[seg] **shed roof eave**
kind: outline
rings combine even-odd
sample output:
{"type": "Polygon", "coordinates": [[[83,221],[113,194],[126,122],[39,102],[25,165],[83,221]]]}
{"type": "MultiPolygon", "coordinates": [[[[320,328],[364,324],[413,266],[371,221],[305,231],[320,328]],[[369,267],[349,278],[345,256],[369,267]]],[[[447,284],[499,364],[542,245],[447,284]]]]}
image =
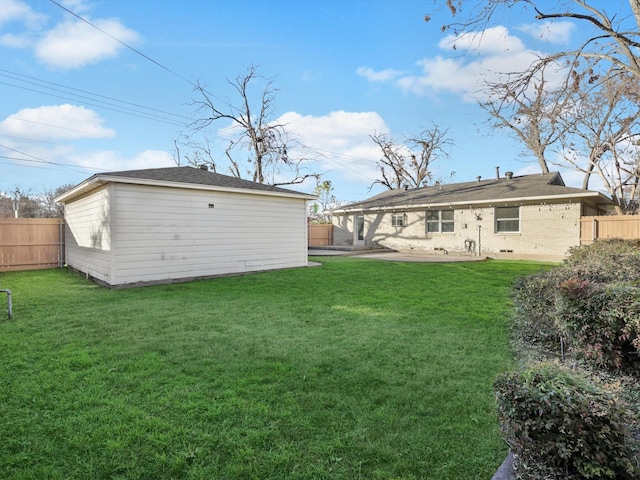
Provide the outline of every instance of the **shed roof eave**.
{"type": "Polygon", "coordinates": [[[94,190],[102,185],[107,182],[100,181],[96,176],[93,176],[88,179],[82,182],[71,189],[54,198],[54,202],[59,203],[65,203],[90,191],[94,190]]]}
{"type": "Polygon", "coordinates": [[[119,176],[111,176],[107,174],[99,174],[88,179],[67,192],[55,198],[54,201],[60,203],[64,203],[105,184],[111,182],[116,183],[140,185],[190,189],[258,195],[314,200],[319,198],[315,195],[302,193],[274,192],[266,190],[256,190],[241,188],[180,182],[165,181],[150,179],[130,178],[119,176]]]}

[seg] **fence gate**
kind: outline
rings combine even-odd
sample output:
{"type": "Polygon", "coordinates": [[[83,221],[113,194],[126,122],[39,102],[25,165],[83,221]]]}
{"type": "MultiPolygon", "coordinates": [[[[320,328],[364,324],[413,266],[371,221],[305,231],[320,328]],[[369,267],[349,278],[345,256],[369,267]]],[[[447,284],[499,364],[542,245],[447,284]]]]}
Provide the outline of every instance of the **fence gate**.
{"type": "Polygon", "coordinates": [[[333,244],[333,224],[308,224],[308,247],[321,246],[327,246],[333,244]]]}
{"type": "Polygon", "coordinates": [[[64,220],[60,218],[49,219],[13,218],[0,218],[0,271],[11,271],[40,269],[62,267],[64,263],[64,220]]]}

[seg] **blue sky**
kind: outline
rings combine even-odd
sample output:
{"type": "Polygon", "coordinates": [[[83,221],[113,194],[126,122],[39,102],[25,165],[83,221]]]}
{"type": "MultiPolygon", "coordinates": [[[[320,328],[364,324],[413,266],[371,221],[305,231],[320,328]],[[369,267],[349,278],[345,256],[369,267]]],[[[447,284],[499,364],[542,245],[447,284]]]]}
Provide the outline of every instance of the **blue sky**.
{"type": "MultiPolygon", "coordinates": [[[[518,174],[538,172],[536,163],[519,155],[522,148],[503,131],[493,132],[486,126],[487,115],[476,104],[483,81],[521,65],[526,67],[536,53],[568,48],[578,32],[569,21],[548,25],[535,22],[529,12],[509,11],[481,38],[458,38],[454,51],[451,38],[442,33],[439,27],[450,20],[445,9],[435,12],[432,0],[57,0],[60,4],[99,27],[105,35],[47,0],[0,0],[0,192],[11,193],[16,187],[36,193],[65,184],[75,184],[100,171],[173,166],[174,142],[193,117],[193,82],[204,82],[215,97],[237,101],[227,80],[244,74],[251,65],[258,65],[260,74],[271,79],[279,90],[276,101],[277,116],[300,141],[322,153],[309,168],[331,181],[338,201],[359,201],[381,190],[368,190],[376,177],[375,162],[380,156],[369,136],[376,131],[398,138],[436,125],[448,131],[450,157],[433,165],[435,177],[447,177],[454,170],[453,182],[495,177],[495,167],[518,174]],[[430,23],[423,21],[426,13],[433,14],[430,23]],[[114,41],[112,36],[139,52],[114,41]]],[[[209,132],[219,156],[224,157],[226,123],[212,125],[209,132]]],[[[564,172],[566,183],[579,187],[579,176],[564,172]]],[[[291,187],[299,191],[312,192],[313,183],[291,187]]],[[[610,0],[606,8],[622,8],[622,0],[610,0]]]]}

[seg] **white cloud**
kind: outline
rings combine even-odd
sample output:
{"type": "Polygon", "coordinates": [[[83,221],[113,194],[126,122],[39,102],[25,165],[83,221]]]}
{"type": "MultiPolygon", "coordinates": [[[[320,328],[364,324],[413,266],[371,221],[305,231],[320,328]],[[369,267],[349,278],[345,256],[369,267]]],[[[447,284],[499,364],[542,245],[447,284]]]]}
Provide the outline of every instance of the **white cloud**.
{"type": "Polygon", "coordinates": [[[77,14],[85,13],[90,9],[89,5],[83,0],[65,0],[60,3],[67,8],[77,14]]]}
{"type": "Polygon", "coordinates": [[[9,34],[0,35],[0,45],[12,48],[22,48],[29,47],[32,43],[32,38],[27,34],[11,34],[7,33],[9,34]]]}
{"type": "MultiPolygon", "coordinates": [[[[278,123],[286,124],[286,129],[302,144],[320,153],[320,157],[316,159],[320,171],[326,173],[335,172],[351,181],[370,184],[376,176],[376,162],[380,155],[375,145],[369,137],[374,133],[388,133],[389,129],[382,118],[375,112],[355,112],[335,111],[323,116],[302,115],[296,112],[289,112],[276,119],[278,123]]],[[[335,174],[328,174],[329,180],[335,174]]]]}
{"type": "Polygon", "coordinates": [[[497,26],[485,30],[481,32],[463,33],[456,35],[448,35],[438,43],[441,49],[451,49],[455,47],[456,50],[464,50],[481,55],[503,55],[508,52],[517,52],[526,50],[525,46],[519,38],[511,35],[506,27],[502,26],[497,26]]]}
{"type": "Polygon", "coordinates": [[[19,0],[2,0],[0,11],[0,27],[11,21],[20,21],[32,27],[35,27],[41,24],[46,20],[46,16],[33,11],[29,5],[19,0]]]}
{"type": "Polygon", "coordinates": [[[10,135],[26,137],[37,140],[46,139],[66,140],[86,138],[109,138],[115,136],[115,130],[102,126],[103,119],[94,111],[81,106],[67,104],[62,105],[46,106],[35,108],[25,108],[8,117],[0,123],[0,132],[10,135]]]}
{"type": "Polygon", "coordinates": [[[402,74],[401,72],[393,69],[387,69],[375,72],[372,68],[368,67],[358,67],[356,71],[358,75],[366,78],[370,81],[377,82],[384,82],[392,80],[402,74]]]}
{"type": "Polygon", "coordinates": [[[439,56],[435,58],[422,60],[418,63],[422,68],[422,76],[404,77],[398,81],[398,86],[419,96],[424,95],[430,90],[451,92],[460,96],[466,101],[472,102],[486,97],[486,93],[483,89],[489,83],[495,83],[505,80],[505,72],[526,70],[537,57],[535,53],[530,51],[521,51],[510,55],[482,57],[474,61],[466,63],[459,59],[445,59],[439,56]]]}
{"type": "MultiPolygon", "coordinates": [[[[44,29],[48,17],[35,11],[26,3],[20,0],[0,0],[0,29],[10,22],[20,22],[25,25],[21,32],[17,29],[0,35],[0,46],[15,48],[33,48],[35,56],[44,64],[63,69],[77,68],[90,64],[94,64],[105,59],[116,57],[124,47],[123,43],[136,43],[140,38],[139,33],[126,27],[117,19],[101,19],[89,20],[96,28],[80,20],[69,20],[59,23],[52,29],[44,29]]],[[[90,5],[84,0],[67,0],[62,2],[65,7],[78,14],[86,14],[90,5]]]]}
{"type": "Polygon", "coordinates": [[[526,48],[520,39],[509,34],[505,27],[495,27],[480,33],[469,34],[465,33],[457,36],[449,36],[439,43],[441,48],[451,48],[455,45],[457,51],[463,50],[465,53],[454,58],[447,58],[442,55],[425,58],[417,62],[422,70],[420,74],[403,76],[397,80],[396,85],[404,91],[418,96],[422,96],[437,92],[449,92],[462,97],[466,101],[472,102],[487,97],[483,90],[487,83],[495,83],[504,80],[507,73],[527,69],[538,57],[539,53],[526,48]]]}
{"type": "Polygon", "coordinates": [[[561,21],[557,22],[550,22],[548,21],[540,23],[522,25],[517,29],[537,39],[556,44],[567,44],[569,41],[576,27],[574,23],[561,21]]]}
{"type": "MultiPolygon", "coordinates": [[[[351,183],[369,186],[377,176],[376,171],[376,162],[381,154],[369,136],[374,133],[389,133],[389,129],[380,115],[375,112],[358,112],[334,111],[322,116],[305,115],[295,112],[287,112],[274,120],[273,124],[282,124],[289,135],[290,142],[287,146],[289,157],[293,159],[302,158],[309,160],[306,164],[307,172],[311,172],[325,174],[328,180],[340,178],[347,180],[351,183]]],[[[226,139],[236,138],[243,133],[238,126],[228,126],[215,132],[215,137],[221,141],[212,143],[213,149],[219,149],[213,152],[215,158],[225,159],[226,139]]],[[[218,169],[218,173],[229,174],[223,160],[218,169]]],[[[302,185],[301,189],[306,188],[310,192],[314,186],[302,185]]],[[[284,173],[276,179],[284,179],[284,173]]]]}
{"type": "MultiPolygon", "coordinates": [[[[391,69],[376,71],[368,67],[359,67],[355,73],[374,82],[394,81],[396,86],[406,93],[419,96],[449,93],[458,96],[468,103],[487,99],[486,85],[504,81],[509,73],[523,71],[529,68],[543,53],[527,47],[521,39],[511,34],[505,26],[496,26],[480,32],[449,35],[440,41],[438,47],[447,52],[435,56],[423,58],[415,63],[421,70],[413,74],[407,74],[391,69]]],[[[560,41],[568,39],[573,27],[569,22],[558,22],[552,25],[539,24],[536,32],[539,36],[546,32],[549,41],[560,41]]],[[[546,80],[553,82],[561,74],[548,69],[546,80]]],[[[521,30],[534,33],[532,27],[522,27],[521,30]]]]}
{"type": "Polygon", "coordinates": [[[367,136],[375,131],[386,131],[386,126],[383,119],[376,112],[347,112],[342,110],[331,112],[327,115],[317,117],[310,115],[304,116],[296,112],[287,112],[276,121],[287,125],[287,130],[297,133],[303,143],[323,141],[333,144],[343,144],[350,139],[367,136]]]}
{"type": "MultiPolygon", "coordinates": [[[[95,63],[105,59],[115,57],[124,46],[112,38],[82,21],[66,21],[59,24],[52,30],[48,31],[35,47],[36,57],[45,64],[66,69],[76,68],[95,63]]],[[[93,20],[95,25],[112,36],[125,43],[131,43],[139,40],[139,34],[123,25],[116,19],[93,20]]]]}
{"type": "Polygon", "coordinates": [[[72,161],[80,166],[97,170],[104,172],[126,170],[130,170],[150,168],[158,168],[176,166],[171,155],[167,151],[151,150],[146,150],[130,158],[122,155],[120,152],[109,150],[82,153],[74,155],[70,157],[72,161]]]}

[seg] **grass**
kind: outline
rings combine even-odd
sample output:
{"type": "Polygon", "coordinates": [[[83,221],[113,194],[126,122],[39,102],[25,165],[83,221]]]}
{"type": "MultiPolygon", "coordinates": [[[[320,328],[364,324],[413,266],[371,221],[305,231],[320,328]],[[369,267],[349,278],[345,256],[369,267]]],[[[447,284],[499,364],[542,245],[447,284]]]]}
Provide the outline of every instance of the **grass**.
{"type": "Polygon", "coordinates": [[[488,479],[495,472],[508,450],[499,437],[492,387],[496,374],[512,366],[513,358],[508,346],[509,295],[514,278],[540,270],[543,264],[504,261],[452,264],[398,263],[359,259],[322,257],[322,267],[263,273],[178,284],[114,291],[101,288],[64,269],[0,274],[0,286],[13,291],[14,321],[0,317],[0,478],[30,479],[488,479]]]}

